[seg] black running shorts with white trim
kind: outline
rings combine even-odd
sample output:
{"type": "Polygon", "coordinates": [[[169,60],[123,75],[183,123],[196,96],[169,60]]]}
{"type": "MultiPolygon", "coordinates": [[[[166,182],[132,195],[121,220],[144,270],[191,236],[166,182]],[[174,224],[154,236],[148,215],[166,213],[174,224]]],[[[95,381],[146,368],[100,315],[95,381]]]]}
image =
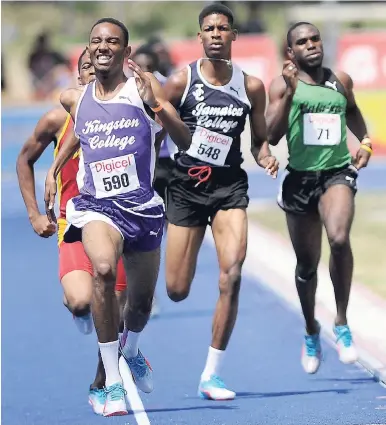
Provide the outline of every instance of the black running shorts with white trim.
{"type": "Polygon", "coordinates": [[[341,184],[350,188],[355,196],[357,189],[356,181],[358,176],[357,169],[353,165],[349,164],[344,167],[320,171],[297,171],[287,167],[283,174],[280,189],[277,200],[279,206],[286,212],[296,214],[300,214],[317,213],[320,198],[331,186],[341,184]]]}

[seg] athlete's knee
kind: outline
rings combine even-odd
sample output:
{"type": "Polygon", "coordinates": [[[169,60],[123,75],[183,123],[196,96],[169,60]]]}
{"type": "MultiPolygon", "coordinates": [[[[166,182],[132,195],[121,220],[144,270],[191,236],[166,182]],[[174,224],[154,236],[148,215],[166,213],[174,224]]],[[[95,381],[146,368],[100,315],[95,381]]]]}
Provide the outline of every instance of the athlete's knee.
{"type": "Polygon", "coordinates": [[[339,252],[350,246],[349,233],[344,229],[338,229],[335,231],[330,233],[329,238],[328,236],[330,247],[332,252],[339,252]]]}
{"type": "Polygon", "coordinates": [[[93,265],[94,269],[94,273],[97,279],[97,285],[104,284],[102,285],[111,287],[115,289],[116,272],[116,268],[109,262],[105,260],[100,260],[93,265]]]}
{"type": "Polygon", "coordinates": [[[79,301],[72,306],[72,312],[76,317],[80,317],[84,316],[90,312],[90,304],[85,301],[79,301]]]}
{"type": "Polygon", "coordinates": [[[150,296],[133,297],[130,299],[128,299],[128,303],[127,305],[126,312],[133,313],[137,316],[148,316],[152,308],[152,302],[153,298],[149,295],[150,296]]]}
{"type": "Polygon", "coordinates": [[[91,300],[87,297],[83,295],[72,294],[68,294],[64,301],[65,306],[75,315],[73,316],[79,317],[83,316],[89,313],[90,311],[90,302],[91,300]]]}
{"type": "Polygon", "coordinates": [[[307,264],[303,264],[298,262],[295,271],[295,277],[296,283],[303,283],[311,281],[316,275],[317,273],[317,264],[313,265],[307,264]]]}
{"type": "Polygon", "coordinates": [[[236,264],[228,268],[220,270],[220,277],[219,284],[220,296],[227,297],[233,299],[237,298],[240,290],[241,280],[241,264],[236,264]]]}
{"type": "Polygon", "coordinates": [[[180,273],[166,273],[166,282],[167,292],[170,299],[175,302],[179,302],[182,301],[188,297],[190,290],[190,286],[194,276],[190,273],[184,273],[178,272],[180,273]]]}
{"type": "Polygon", "coordinates": [[[175,302],[179,302],[185,300],[188,296],[190,291],[189,286],[190,285],[185,285],[169,284],[168,282],[167,287],[167,292],[170,299],[175,302]]]}

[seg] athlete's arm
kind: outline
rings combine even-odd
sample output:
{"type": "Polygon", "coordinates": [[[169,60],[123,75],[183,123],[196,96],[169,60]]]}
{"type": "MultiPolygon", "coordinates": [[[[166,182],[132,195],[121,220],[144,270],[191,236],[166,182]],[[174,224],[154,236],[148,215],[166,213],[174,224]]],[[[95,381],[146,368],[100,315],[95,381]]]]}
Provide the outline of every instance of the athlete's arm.
{"type": "Polygon", "coordinates": [[[360,141],[367,137],[368,137],[367,128],[362,114],[356,102],[353,90],[353,82],[350,76],[343,72],[337,72],[336,75],[344,87],[346,92],[347,101],[346,120],[347,126],[358,139],[360,141]]]}
{"type": "MultiPolygon", "coordinates": [[[[44,197],[46,205],[46,213],[50,221],[57,221],[53,211],[57,189],[56,178],[63,167],[79,148],[80,143],[78,138],[75,134],[74,129],[71,134],[62,146],[57,155],[46,176],[45,189],[45,195],[44,197]]],[[[67,89],[60,95],[60,101],[65,110],[70,114],[74,120],[76,107],[82,92],[82,90],[76,89],[67,89]]]]}
{"type": "Polygon", "coordinates": [[[294,93],[292,89],[288,88],[282,76],[275,78],[271,84],[269,90],[269,101],[266,115],[268,139],[270,144],[276,146],[286,133],[288,125],[288,118],[294,93]]]}
{"type": "Polygon", "coordinates": [[[55,226],[49,223],[46,216],[40,214],[36,198],[35,188],[34,165],[48,146],[53,142],[56,136],[65,124],[68,115],[63,108],[59,107],[46,113],[38,122],[33,133],[23,146],[18,156],[16,169],[20,188],[28,214],[31,223],[35,231],[39,236],[48,237],[55,233],[56,229],[55,226]]]}
{"type": "Polygon", "coordinates": [[[169,77],[164,86],[164,90],[167,100],[177,109],[179,108],[187,83],[188,79],[187,72],[187,68],[178,71],[174,73],[169,77]]]}
{"type": "Polygon", "coordinates": [[[359,169],[366,167],[372,154],[372,150],[371,141],[368,135],[367,128],[362,114],[356,102],[353,90],[353,82],[350,76],[343,72],[337,72],[336,75],[345,88],[347,101],[346,118],[346,123],[348,127],[361,143],[361,146],[358,150],[353,164],[359,169]]]}
{"type": "Polygon", "coordinates": [[[150,73],[148,73],[149,79],[150,77],[153,92],[157,103],[156,107],[161,105],[162,109],[156,113],[164,128],[178,148],[182,150],[188,150],[191,143],[191,135],[188,127],[181,119],[173,105],[167,100],[164,89],[156,78],[150,73]]]}
{"type": "Polygon", "coordinates": [[[80,144],[79,139],[72,129],[72,134],[70,134],[68,138],[62,146],[57,155],[47,174],[45,184],[45,196],[44,196],[46,207],[46,213],[50,221],[56,221],[53,209],[54,207],[57,190],[57,184],[56,182],[58,174],[70,158],[72,158],[75,153],[79,148],[80,144]]]}
{"type": "Polygon", "coordinates": [[[251,103],[250,121],[251,129],[251,152],[257,164],[267,170],[268,174],[272,175],[276,177],[279,164],[275,157],[271,155],[269,144],[267,140],[267,134],[266,123],[264,114],[266,105],[266,97],[265,88],[263,82],[257,78],[248,75],[245,77],[246,81],[246,89],[248,97],[251,103]]]}

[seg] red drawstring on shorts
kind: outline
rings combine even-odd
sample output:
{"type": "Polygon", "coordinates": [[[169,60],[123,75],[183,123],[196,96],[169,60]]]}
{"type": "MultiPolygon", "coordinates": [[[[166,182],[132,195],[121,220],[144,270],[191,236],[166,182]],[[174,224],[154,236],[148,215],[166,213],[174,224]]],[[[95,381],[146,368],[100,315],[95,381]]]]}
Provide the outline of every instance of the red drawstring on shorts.
{"type": "Polygon", "coordinates": [[[193,178],[197,178],[198,180],[197,184],[194,186],[196,187],[200,184],[206,181],[209,179],[212,172],[212,168],[209,166],[195,166],[197,167],[193,167],[189,168],[188,175],[193,178]]]}

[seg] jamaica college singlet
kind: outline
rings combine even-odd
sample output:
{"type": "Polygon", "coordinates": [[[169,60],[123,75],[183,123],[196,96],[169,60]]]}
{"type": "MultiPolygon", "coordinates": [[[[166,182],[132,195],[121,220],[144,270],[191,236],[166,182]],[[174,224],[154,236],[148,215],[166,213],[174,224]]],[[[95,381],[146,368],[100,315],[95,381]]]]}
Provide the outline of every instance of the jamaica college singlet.
{"type": "Polygon", "coordinates": [[[179,108],[180,117],[188,126],[192,136],[192,142],[189,150],[181,154],[180,160],[186,165],[196,165],[209,164],[216,167],[230,166],[239,167],[243,161],[240,149],[240,138],[245,126],[246,118],[250,111],[251,105],[245,90],[245,76],[243,72],[237,65],[233,64],[233,73],[230,81],[225,86],[215,86],[206,81],[200,70],[201,59],[187,66],[188,72],[188,81],[179,108]]]}

